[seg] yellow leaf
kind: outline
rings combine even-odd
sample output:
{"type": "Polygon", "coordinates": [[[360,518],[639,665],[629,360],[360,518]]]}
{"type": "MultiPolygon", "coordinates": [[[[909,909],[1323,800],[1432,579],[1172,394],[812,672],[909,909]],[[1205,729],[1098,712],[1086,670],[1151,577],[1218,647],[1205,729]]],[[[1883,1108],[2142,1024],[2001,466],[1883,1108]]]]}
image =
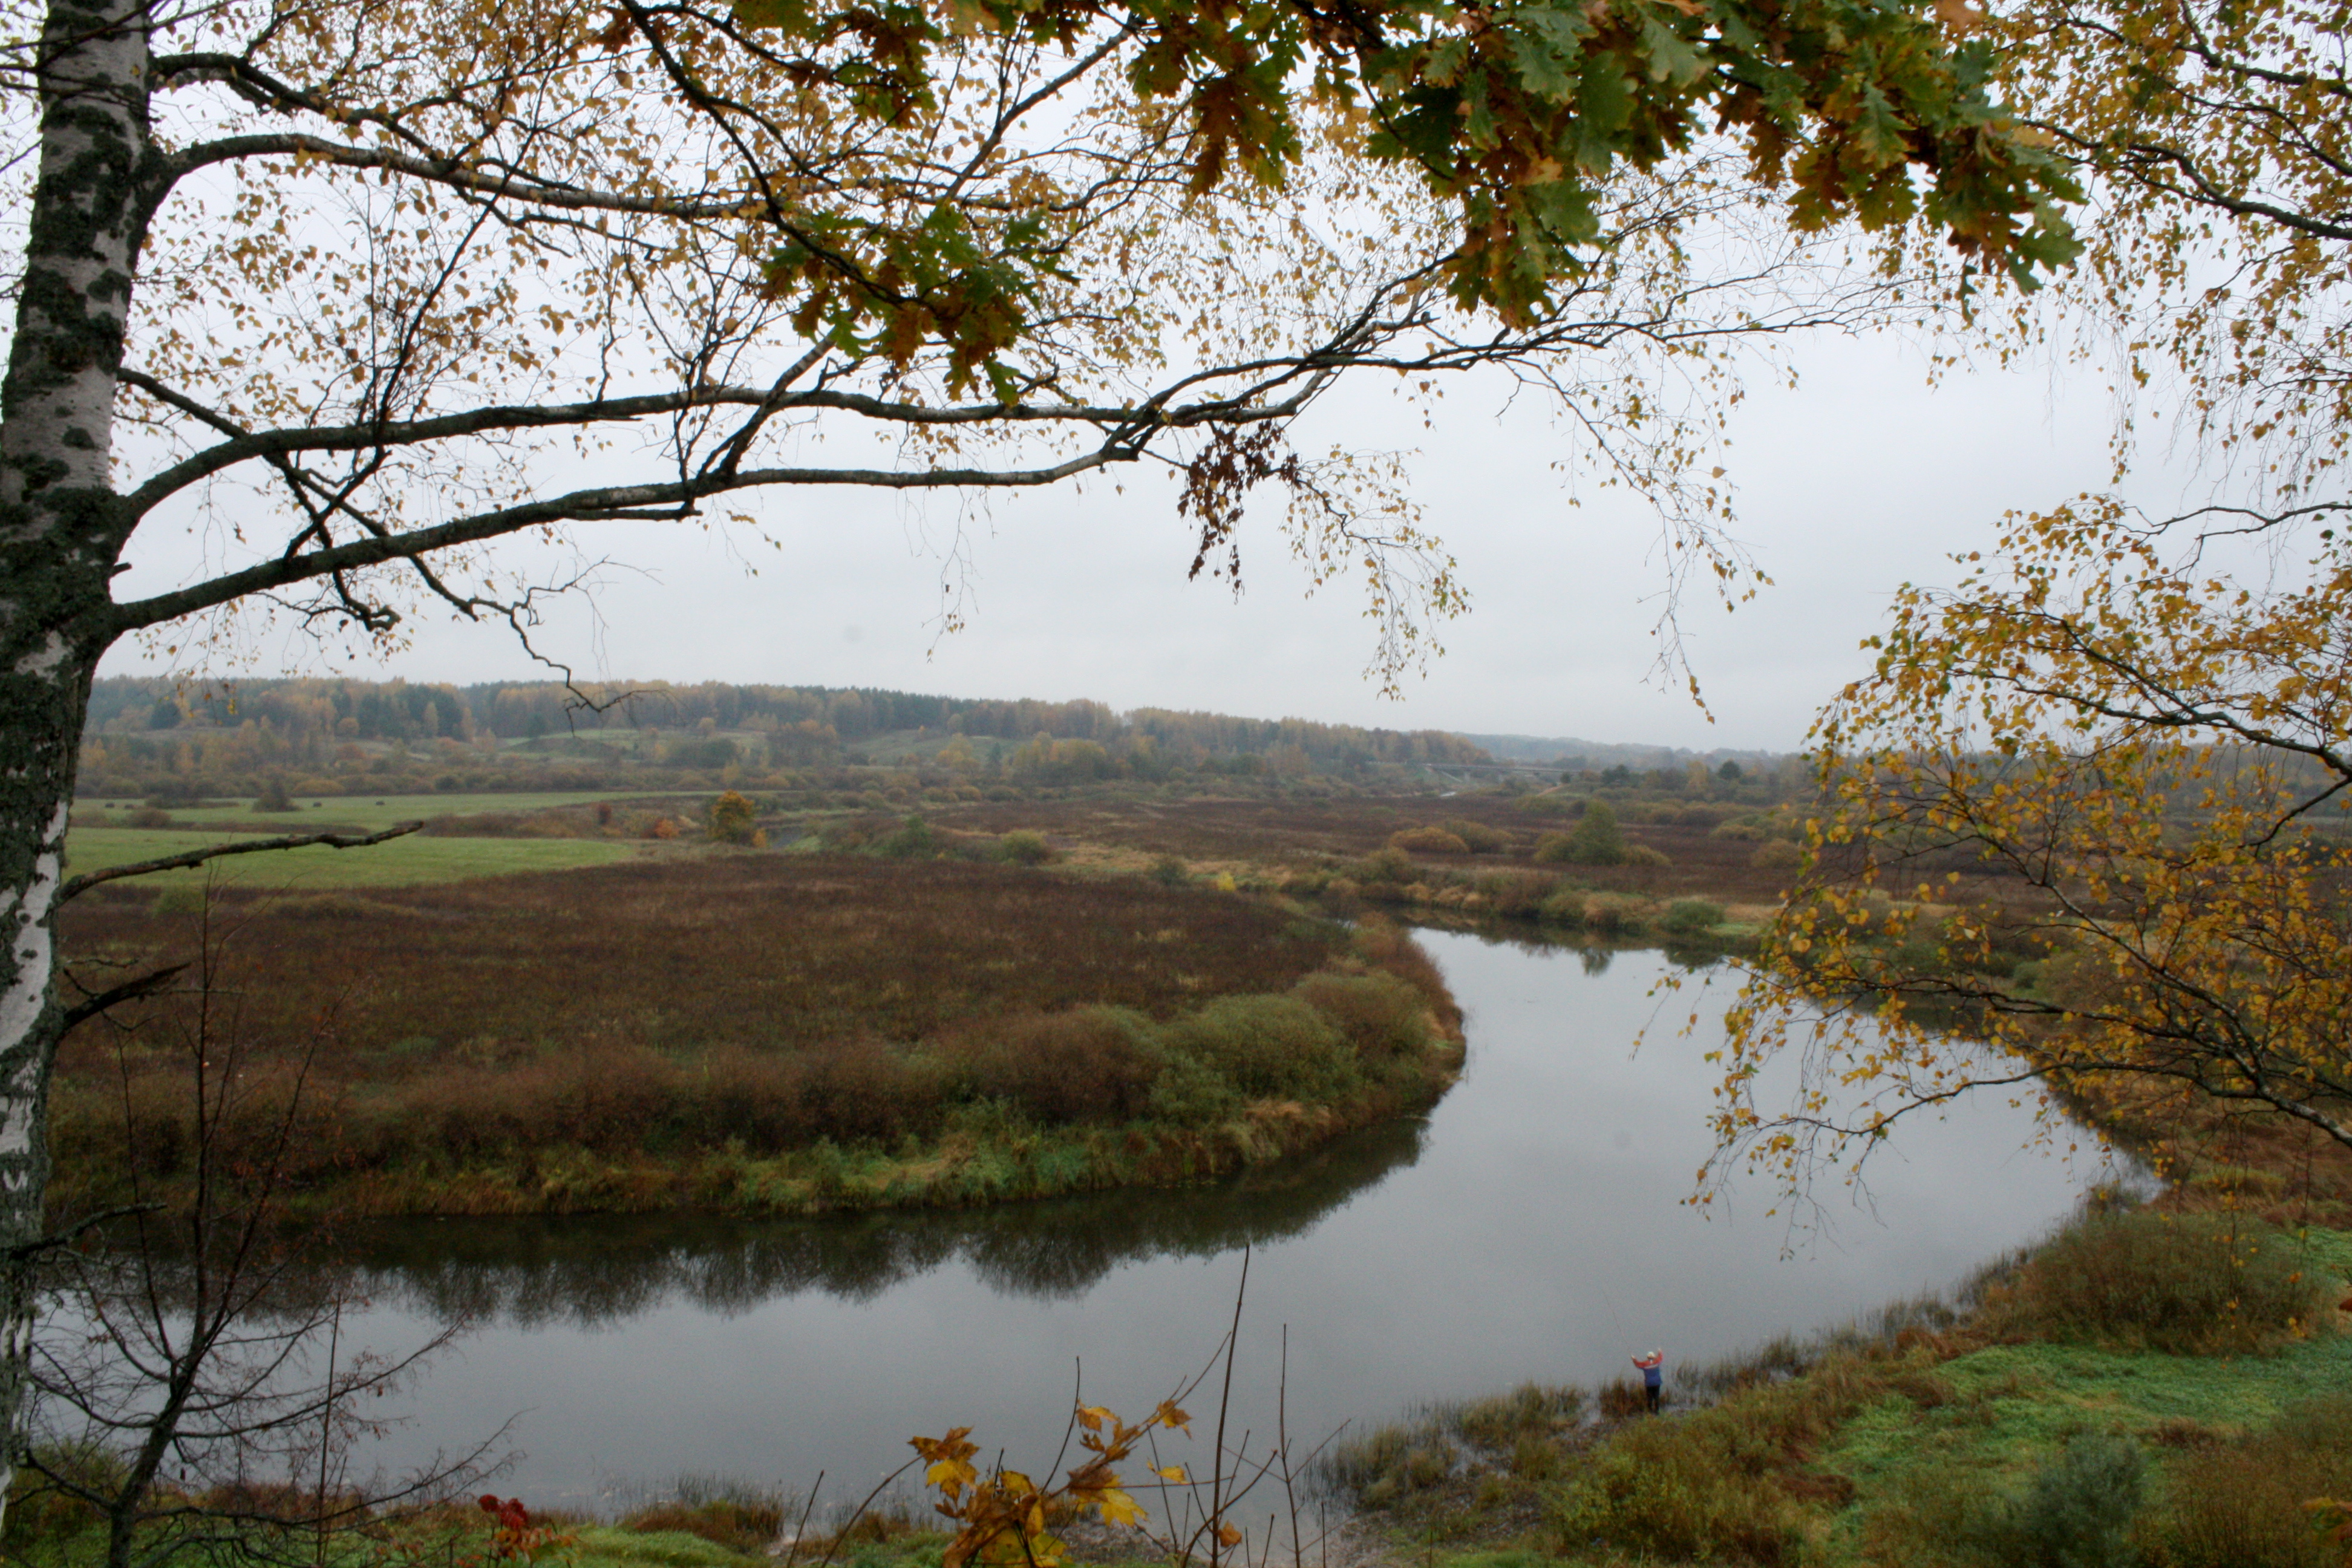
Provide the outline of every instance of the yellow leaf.
{"type": "Polygon", "coordinates": [[[1116,1488],[1103,1491],[1099,1503],[1100,1516],[1107,1524],[1137,1526],[1141,1524],[1146,1517],[1145,1512],[1128,1493],[1116,1488]]]}

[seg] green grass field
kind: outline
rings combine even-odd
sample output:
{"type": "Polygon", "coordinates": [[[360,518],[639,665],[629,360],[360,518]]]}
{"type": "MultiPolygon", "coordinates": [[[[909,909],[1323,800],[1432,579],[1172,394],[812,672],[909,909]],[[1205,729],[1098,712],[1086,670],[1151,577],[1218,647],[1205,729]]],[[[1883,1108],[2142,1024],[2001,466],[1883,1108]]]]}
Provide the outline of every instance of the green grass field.
{"type": "MultiPolygon", "coordinates": [[[[173,810],[174,823],[238,831],[295,832],[310,830],[310,819],[373,831],[403,821],[491,813],[529,814],[569,805],[641,799],[676,799],[676,795],[648,795],[643,790],[553,793],[469,793],[372,795],[358,794],[325,797],[294,796],[298,810],[291,813],[258,814],[249,811],[250,798],[227,798],[227,804],[193,811],[173,810]]],[[[85,799],[77,803],[76,826],[96,828],[140,804],[136,801],[85,799]]]]}
{"type": "MultiPolygon", "coordinates": [[[[606,864],[652,850],[651,846],[608,840],[410,837],[348,851],[318,847],[225,858],[202,868],[163,872],[141,878],[135,885],[152,889],[200,884],[208,875],[239,886],[307,889],[405,886],[606,864]]],[[[75,828],[68,836],[68,871],[73,874],[185,852],[223,841],[218,831],[75,828]]],[[[288,833],[310,830],[310,825],[296,816],[275,818],[288,833]]],[[[373,826],[388,826],[403,818],[392,815],[373,826]]]]}

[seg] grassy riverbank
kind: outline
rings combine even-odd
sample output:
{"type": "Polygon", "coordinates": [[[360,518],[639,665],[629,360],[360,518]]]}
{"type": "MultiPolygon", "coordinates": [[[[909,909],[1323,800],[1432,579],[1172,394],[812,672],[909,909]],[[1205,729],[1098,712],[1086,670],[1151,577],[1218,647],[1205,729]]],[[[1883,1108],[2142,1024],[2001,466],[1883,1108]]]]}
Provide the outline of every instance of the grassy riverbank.
{"type": "Polygon", "coordinates": [[[2150,1210],[2088,1215],[2027,1256],[1990,1268],[1954,1301],[1911,1302],[1803,1345],[1782,1342],[1726,1366],[1685,1370],[1663,1419],[1644,1417],[1630,1383],[1594,1391],[1538,1387],[1437,1410],[1340,1444],[1328,1478],[1380,1526],[1396,1560],[1487,1563],[1851,1564],[1858,1568],[1994,1568],[2013,1563],[2158,1568],[2337,1568],[2345,1549],[2323,1540],[2310,1499],[2352,1497],[2351,1232],[2305,1224],[2205,1189],[2189,1188],[2150,1210]]]}
{"type": "MultiPolygon", "coordinates": [[[[298,1207],[355,1214],[514,1214],[683,1207],[753,1214],[978,1202],[1204,1178],[1297,1152],[1343,1131],[1426,1107],[1450,1084],[1462,1058],[1459,1016],[1435,968],[1406,935],[1376,921],[1353,930],[1277,899],[979,862],[738,852],[425,888],[271,898],[235,889],[214,901],[95,897],[73,910],[68,938],[83,960],[140,969],[214,947],[211,1057],[236,1056],[222,1138],[252,1142],[291,1114],[283,1169],[298,1207]]],[[[195,998],[180,994],[121,1009],[128,1033],[82,1032],[66,1049],[52,1110],[61,1206],[89,1208],[126,1200],[132,1179],[168,1197],[193,1167],[195,998]]]]}

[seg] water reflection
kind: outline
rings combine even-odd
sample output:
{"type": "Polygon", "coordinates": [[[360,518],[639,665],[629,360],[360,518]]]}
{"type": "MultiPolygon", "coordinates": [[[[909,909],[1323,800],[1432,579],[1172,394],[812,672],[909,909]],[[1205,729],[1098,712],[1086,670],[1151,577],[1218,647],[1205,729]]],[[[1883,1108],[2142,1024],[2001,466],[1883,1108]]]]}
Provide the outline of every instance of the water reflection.
{"type": "Polygon", "coordinates": [[[1431,1113],[1232,1184],[971,1210],[762,1224],[668,1216],[404,1224],[350,1238],[377,1308],[348,1333],[391,1350],[461,1314],[485,1325],[422,1391],[418,1426],[386,1441],[386,1463],[464,1445],[521,1413],[518,1496],[584,1501],[610,1477],[655,1481],[691,1469],[805,1484],[821,1468],[860,1490],[904,1459],[908,1435],[966,1424],[1014,1456],[1050,1455],[1064,1430],[1074,1363],[1083,1362],[1089,1394],[1125,1410],[1156,1400],[1204,1359],[1230,1321],[1240,1245],[1255,1244],[1235,1420],[1265,1432],[1276,1415],[1272,1370],[1286,1353],[1291,1429],[1319,1434],[1422,1401],[1477,1395],[1528,1378],[1585,1382],[1622,1373],[1628,1342],[1664,1343],[1674,1362],[1703,1361],[1951,1282],[2047,1226],[2101,1170],[2020,1152],[2030,1115],[1996,1096],[1905,1129],[1873,1159],[1871,1204],[1836,1211],[1837,1233],[1790,1254],[1790,1218],[1769,1189],[1746,1183],[1704,1211],[1689,1205],[1717,1069],[1703,1058],[1728,988],[1699,980],[1667,999],[1655,987],[1683,963],[1654,951],[1576,949],[1438,931],[1423,936],[1469,1014],[1465,1079],[1431,1113]],[[1696,1012],[1705,1034],[1684,1037],[1675,1021],[1696,1012]]]}
{"type": "Polygon", "coordinates": [[[379,1304],[512,1328],[608,1326],[666,1304],[683,1303],[719,1316],[742,1315],[771,1300],[814,1291],[853,1302],[869,1300],[920,1275],[959,1262],[996,1294],[1048,1300],[1081,1297],[1118,1268],[1162,1258],[1203,1258],[1303,1235],[1336,1209],[1422,1156],[1427,1126],[1417,1118],[1347,1137],[1310,1155],[1218,1184],[1183,1188],[1110,1193],[971,1210],[894,1212],[795,1221],[752,1221],[673,1215],[446,1219],[375,1224],[347,1237],[345,1258],[370,1276],[379,1304]]]}

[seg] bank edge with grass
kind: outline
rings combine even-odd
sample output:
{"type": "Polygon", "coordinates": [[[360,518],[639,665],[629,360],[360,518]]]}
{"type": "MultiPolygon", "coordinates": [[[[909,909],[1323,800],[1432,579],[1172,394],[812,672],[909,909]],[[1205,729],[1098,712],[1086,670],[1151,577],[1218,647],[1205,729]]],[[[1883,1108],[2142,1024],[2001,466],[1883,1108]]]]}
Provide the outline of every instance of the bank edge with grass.
{"type": "Polygon", "coordinates": [[[1594,1391],[1531,1384],[1505,1395],[1437,1406],[1341,1440],[1325,1461],[1324,1480],[1391,1535],[1400,1555],[1472,1563],[1500,1552],[1577,1563],[1853,1564],[1888,1568],[1998,1568],[2009,1564],[2174,1568],[2339,1568],[2346,1551],[2323,1532],[2341,1518],[2311,1503],[2352,1497],[2352,1231],[2282,1224],[2231,1207],[2184,1208],[2170,1199],[2156,1208],[2095,1206],[2038,1247],[1990,1266],[1953,1297],[1906,1301],[1802,1343],[1785,1340],[1717,1366],[1683,1369],[1664,1419],[1644,1417],[1637,1386],[1624,1380],[1594,1391]]]}
{"type": "MultiPolygon", "coordinates": [[[[523,1066],[447,1067],[412,1083],[356,1084],[302,1101],[291,1064],[262,1068],[235,1103],[229,1136],[264,1136],[295,1108],[285,1174],[294,1211],[347,1215],[566,1214],[683,1209],[758,1215],[797,1215],[892,1206],[968,1205],[1129,1186],[1202,1182],[1306,1151],[1346,1132],[1425,1110],[1454,1081],[1465,1054],[1460,1013],[1435,966],[1404,931],[1377,921],[1353,930],[1328,960],[1282,992],[1220,995],[1160,1020],[1132,1007],[1085,1005],[984,1019],[902,1048],[863,1038],[824,1052],[776,1057],[738,1047],[686,1058],[648,1047],[551,1057],[523,1066]]],[[[196,1138],[193,1103],[169,1072],[130,1079],[79,1078],[62,1084],[51,1108],[62,1212],[126,1202],[135,1174],[142,1196],[171,1201],[196,1138]]]]}

